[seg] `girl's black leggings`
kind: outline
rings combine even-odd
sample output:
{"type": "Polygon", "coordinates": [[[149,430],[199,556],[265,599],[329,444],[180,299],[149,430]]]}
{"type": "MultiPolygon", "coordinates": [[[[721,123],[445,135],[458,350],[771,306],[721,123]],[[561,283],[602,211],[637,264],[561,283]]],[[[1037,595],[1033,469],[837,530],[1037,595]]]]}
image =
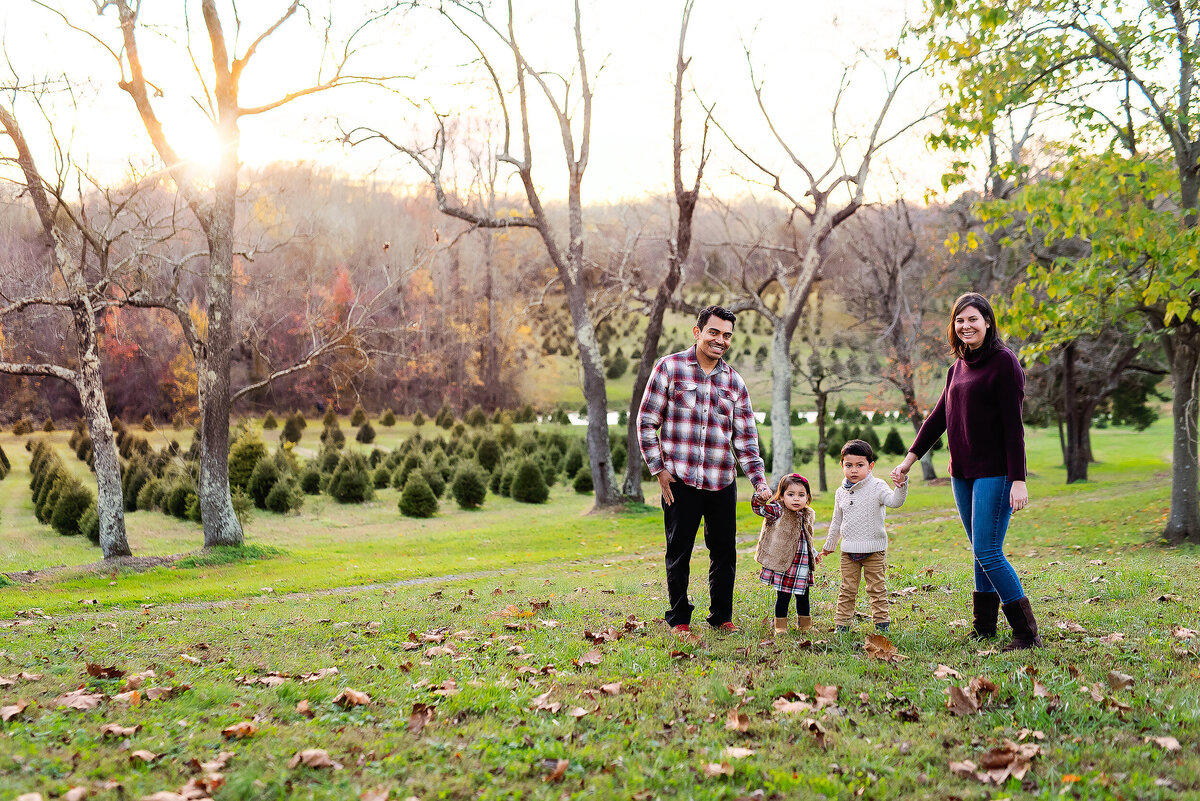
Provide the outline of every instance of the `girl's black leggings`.
{"type": "MultiPolygon", "coordinates": [[[[775,606],[775,618],[782,618],[787,616],[790,600],[793,596],[786,592],[778,591],[775,606]]],[[[800,616],[810,616],[809,595],[807,589],[804,593],[795,595],[797,614],[800,616]]]]}

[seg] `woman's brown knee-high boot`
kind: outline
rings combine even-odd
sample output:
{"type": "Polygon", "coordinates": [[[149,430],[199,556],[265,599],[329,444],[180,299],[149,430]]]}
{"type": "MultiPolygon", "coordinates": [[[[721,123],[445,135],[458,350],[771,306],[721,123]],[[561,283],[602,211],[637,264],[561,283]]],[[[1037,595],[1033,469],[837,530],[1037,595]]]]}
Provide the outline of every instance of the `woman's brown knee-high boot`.
{"type": "Polygon", "coordinates": [[[1003,611],[1013,630],[1013,640],[1001,649],[1004,651],[1021,650],[1039,647],[1043,646],[1043,641],[1038,634],[1038,625],[1027,597],[1023,597],[1017,601],[1002,605],[1003,611]]]}

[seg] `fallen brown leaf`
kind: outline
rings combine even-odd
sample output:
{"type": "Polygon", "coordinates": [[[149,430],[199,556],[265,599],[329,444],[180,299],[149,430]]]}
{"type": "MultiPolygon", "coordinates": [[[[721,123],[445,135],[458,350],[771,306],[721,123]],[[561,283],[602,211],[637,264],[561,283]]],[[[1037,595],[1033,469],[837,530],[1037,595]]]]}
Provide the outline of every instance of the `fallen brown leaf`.
{"type": "Polygon", "coordinates": [[[601,685],[600,690],[602,694],[613,696],[620,695],[622,688],[621,682],[610,683],[601,685]]]}
{"type": "Polygon", "coordinates": [[[725,726],[727,730],[742,732],[747,732],[749,727],[749,716],[735,708],[730,710],[727,715],[725,726]]]}
{"type": "Polygon", "coordinates": [[[258,724],[253,721],[243,720],[222,729],[222,734],[225,738],[232,739],[243,739],[251,737],[257,734],[259,730],[258,724]]]}
{"type": "Polygon", "coordinates": [[[102,737],[128,737],[133,735],[140,730],[141,725],[125,726],[115,723],[110,723],[102,726],[100,730],[102,737]]]}
{"type": "Polygon", "coordinates": [[[131,761],[140,762],[144,764],[150,763],[158,759],[159,755],[144,749],[140,749],[131,752],[130,757],[131,761]]]}
{"type": "Polygon", "coordinates": [[[817,710],[832,706],[836,706],[839,688],[833,685],[825,685],[817,684],[814,691],[816,706],[817,710]]]}
{"type": "Polygon", "coordinates": [[[801,726],[812,733],[816,742],[819,747],[824,748],[828,746],[825,727],[819,722],[812,718],[807,718],[802,722],[801,726]]]}
{"type": "Polygon", "coordinates": [[[64,706],[68,708],[82,711],[96,708],[104,698],[104,694],[94,693],[89,693],[84,687],[61,695],[52,702],[56,706],[64,706]]]}
{"type": "Polygon", "coordinates": [[[938,664],[933,674],[935,678],[942,679],[954,678],[956,679],[961,678],[961,674],[953,668],[943,664],[938,664]]]}
{"type": "Polygon", "coordinates": [[[23,700],[18,700],[12,705],[0,707],[0,721],[7,722],[21,715],[28,706],[30,702],[23,700]]]}
{"type": "Polygon", "coordinates": [[[1100,642],[1107,644],[1114,644],[1125,640],[1125,635],[1121,632],[1114,632],[1099,638],[1100,642]]]}
{"type": "Polygon", "coordinates": [[[308,683],[320,680],[332,676],[339,675],[339,670],[335,666],[328,668],[322,668],[317,671],[299,676],[298,679],[303,682],[308,683]]]}
{"type": "Polygon", "coordinates": [[[333,699],[333,703],[348,709],[357,706],[371,705],[371,697],[366,693],[349,688],[346,688],[333,699]]]}
{"type": "Polygon", "coordinates": [[[868,657],[890,663],[896,663],[907,658],[899,653],[897,649],[887,637],[879,634],[871,634],[866,637],[863,647],[868,657]]]}
{"type": "Polygon", "coordinates": [[[1175,737],[1167,736],[1145,736],[1144,742],[1153,742],[1167,752],[1175,752],[1181,750],[1181,745],[1175,737]]]}
{"type": "Polygon", "coordinates": [[[82,786],[70,787],[67,792],[60,796],[60,801],[83,801],[91,792],[90,788],[82,786]]]}
{"type": "Polygon", "coordinates": [[[720,776],[730,776],[734,775],[734,768],[727,762],[719,763],[705,763],[701,769],[702,774],[707,778],[714,778],[720,776]]]}
{"type": "Polygon", "coordinates": [[[312,768],[328,768],[336,770],[341,770],[343,766],[330,758],[325,749],[306,749],[296,752],[287,764],[288,769],[293,769],[301,765],[312,768]]]}
{"type": "Polygon", "coordinates": [[[754,755],[756,752],[752,749],[734,746],[728,746],[722,752],[721,756],[733,759],[742,759],[754,755]]]}
{"type": "Polygon", "coordinates": [[[547,759],[543,761],[543,765],[549,772],[543,779],[544,782],[562,782],[569,765],[569,761],[564,759],[547,759]]]}
{"type": "Polygon", "coordinates": [[[599,665],[602,661],[602,656],[599,650],[593,649],[585,653],[577,660],[572,660],[576,666],[593,665],[599,665]]]}
{"type": "Polygon", "coordinates": [[[359,797],[361,801],[389,801],[390,795],[390,788],[375,788],[362,791],[359,797]]]}
{"type": "Polygon", "coordinates": [[[591,712],[581,707],[576,707],[569,711],[568,715],[578,720],[587,715],[591,712]]]}
{"type": "Polygon", "coordinates": [[[179,661],[189,664],[196,665],[202,664],[201,660],[186,653],[180,653],[178,656],[179,661]]]}
{"type": "Polygon", "coordinates": [[[106,679],[121,678],[125,675],[125,672],[113,666],[106,667],[93,663],[85,663],[87,674],[94,677],[106,679]]]}
{"type": "Polygon", "coordinates": [[[431,722],[437,715],[435,706],[418,702],[413,704],[407,728],[409,732],[416,735],[420,734],[427,724],[431,722]]]}
{"type": "Polygon", "coordinates": [[[126,704],[129,706],[138,706],[141,701],[141,693],[137,690],[132,690],[120,693],[116,695],[112,696],[112,701],[118,703],[126,704]]]}
{"type": "Polygon", "coordinates": [[[297,703],[295,711],[300,714],[311,719],[315,714],[311,709],[308,699],[304,699],[297,703]]]}
{"type": "Polygon", "coordinates": [[[1110,670],[1107,675],[1106,678],[1110,687],[1114,690],[1119,690],[1131,687],[1134,683],[1133,677],[1115,670],[1110,670]]]}

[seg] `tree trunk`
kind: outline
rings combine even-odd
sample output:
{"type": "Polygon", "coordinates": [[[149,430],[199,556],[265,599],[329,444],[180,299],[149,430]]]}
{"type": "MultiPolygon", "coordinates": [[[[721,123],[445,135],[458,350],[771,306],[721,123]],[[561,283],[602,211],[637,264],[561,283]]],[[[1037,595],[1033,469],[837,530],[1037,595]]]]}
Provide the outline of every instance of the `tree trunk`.
{"type": "Polygon", "coordinates": [[[826,450],[827,446],[826,431],[826,420],[828,393],[818,392],[815,394],[816,406],[816,422],[818,430],[817,456],[818,472],[818,486],[820,492],[827,492],[826,463],[826,450]]]}
{"type": "Polygon", "coordinates": [[[772,373],[772,400],[770,414],[772,430],[772,462],[769,482],[772,487],[777,486],[782,476],[791,471],[794,454],[790,423],[792,380],[792,367],[790,359],[790,347],[791,331],[782,320],[778,320],[774,328],[770,354],[772,373]]]}
{"type": "Polygon", "coordinates": [[[1065,461],[1068,484],[1087,480],[1088,463],[1083,445],[1086,428],[1090,423],[1091,411],[1087,403],[1079,398],[1077,392],[1075,370],[1075,347],[1073,342],[1066,344],[1062,352],[1064,407],[1066,422],[1066,442],[1065,461]]]}
{"type": "Polygon", "coordinates": [[[1200,475],[1195,432],[1197,424],[1198,381],[1200,368],[1200,331],[1194,323],[1183,323],[1168,333],[1164,339],[1174,385],[1173,418],[1172,480],[1170,513],[1163,536],[1174,545],[1188,542],[1200,544],[1200,504],[1198,498],[1200,475]]]}
{"type": "Polygon", "coordinates": [[[647,330],[643,340],[642,350],[634,381],[627,422],[627,446],[628,456],[622,490],[625,496],[632,501],[643,502],[642,481],[642,460],[640,456],[640,439],[638,429],[638,416],[645,389],[657,358],[657,349],[662,334],[664,314],[670,298],[678,283],[679,273],[677,264],[672,264],[666,280],[658,288],[649,316],[647,330]]]}
{"type": "MultiPolygon", "coordinates": [[[[916,400],[915,388],[911,382],[901,388],[909,420],[915,432],[919,432],[924,419],[916,400]]],[[[922,471],[923,480],[927,482],[938,478],[933,463],[933,451],[931,449],[924,454],[920,460],[922,471]]],[[[911,375],[911,368],[907,374],[911,375]]]]}
{"type": "Polygon", "coordinates": [[[587,308],[584,290],[578,283],[572,283],[567,286],[567,296],[575,326],[575,334],[580,356],[584,393],[588,416],[586,439],[595,495],[595,508],[600,509],[622,505],[624,500],[618,489],[612,462],[607,419],[607,399],[603,364],[591,319],[587,308]]]}
{"type": "Polygon", "coordinates": [[[221,140],[229,151],[223,157],[213,210],[207,230],[209,253],[207,284],[207,336],[202,347],[204,358],[196,358],[201,412],[201,454],[198,492],[203,526],[205,547],[242,545],[243,532],[232,505],[228,474],[229,426],[231,407],[230,369],[233,341],[233,288],[232,271],[237,173],[237,123],[224,122],[221,140]]]}
{"type": "MultiPolygon", "coordinates": [[[[120,462],[110,417],[107,409],[96,346],[94,320],[76,320],[76,327],[80,334],[80,362],[78,392],[92,443],[94,469],[97,481],[97,498],[99,522],[99,543],[104,559],[131,555],[126,533],[120,462]],[[90,337],[83,337],[85,331],[90,332],[90,337]]],[[[74,309],[75,316],[91,317],[91,311],[87,306],[74,309]]]]}

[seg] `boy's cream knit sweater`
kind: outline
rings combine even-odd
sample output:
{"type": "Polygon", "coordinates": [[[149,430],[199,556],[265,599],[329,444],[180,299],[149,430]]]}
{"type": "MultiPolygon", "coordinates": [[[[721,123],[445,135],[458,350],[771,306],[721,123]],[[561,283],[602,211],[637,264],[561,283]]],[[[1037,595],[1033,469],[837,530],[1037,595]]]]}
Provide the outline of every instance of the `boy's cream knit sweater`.
{"type": "Polygon", "coordinates": [[[888,483],[874,475],[870,475],[850,488],[840,487],[835,492],[835,505],[826,540],[822,548],[822,552],[833,552],[840,542],[844,553],[870,553],[887,550],[888,541],[885,526],[885,507],[898,508],[904,503],[907,494],[908,482],[894,489],[889,488],[888,483]]]}

